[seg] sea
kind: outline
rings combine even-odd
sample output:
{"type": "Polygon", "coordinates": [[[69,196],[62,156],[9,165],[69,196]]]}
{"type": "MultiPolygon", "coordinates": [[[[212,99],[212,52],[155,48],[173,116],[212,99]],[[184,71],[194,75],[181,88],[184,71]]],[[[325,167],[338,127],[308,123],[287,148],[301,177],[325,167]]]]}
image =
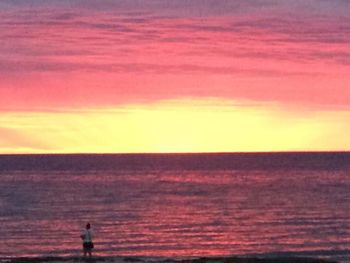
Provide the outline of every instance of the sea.
{"type": "Polygon", "coordinates": [[[93,230],[94,256],[127,256],[181,258],[203,256],[309,256],[336,260],[340,262],[350,262],[350,153],[345,152],[311,153],[226,153],[194,154],[90,154],[50,155],[0,155],[0,258],[61,256],[66,257],[82,255],[82,248],[80,236],[86,224],[90,223],[93,230]]]}

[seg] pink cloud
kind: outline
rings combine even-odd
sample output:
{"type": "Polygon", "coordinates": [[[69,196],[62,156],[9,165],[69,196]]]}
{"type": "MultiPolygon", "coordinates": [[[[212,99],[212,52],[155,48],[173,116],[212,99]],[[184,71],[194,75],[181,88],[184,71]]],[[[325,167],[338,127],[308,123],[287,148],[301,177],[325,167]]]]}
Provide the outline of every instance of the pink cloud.
{"type": "MultiPolygon", "coordinates": [[[[252,100],[262,103],[273,102],[320,107],[344,107],[350,105],[350,94],[347,87],[350,62],[350,37],[349,18],[288,16],[270,15],[247,15],[199,17],[191,16],[181,17],[143,12],[134,17],[126,14],[124,9],[119,13],[100,13],[95,11],[55,10],[48,8],[37,12],[30,10],[21,14],[11,11],[1,13],[0,50],[1,57],[0,68],[0,103],[2,110],[29,108],[89,107],[187,97],[221,97],[234,100],[252,100]]],[[[256,8],[257,1],[250,1],[250,6],[256,8]]]]}

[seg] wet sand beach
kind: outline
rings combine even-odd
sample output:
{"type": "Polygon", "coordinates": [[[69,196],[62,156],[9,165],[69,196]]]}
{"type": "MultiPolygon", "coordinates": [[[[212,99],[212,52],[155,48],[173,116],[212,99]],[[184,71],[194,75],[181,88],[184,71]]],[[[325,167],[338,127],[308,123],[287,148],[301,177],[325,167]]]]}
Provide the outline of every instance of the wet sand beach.
{"type": "Polygon", "coordinates": [[[327,260],[315,258],[303,257],[270,257],[266,258],[262,257],[201,257],[186,259],[178,259],[156,258],[127,257],[58,257],[39,257],[35,258],[22,257],[18,258],[1,259],[1,262],[12,263],[78,263],[82,262],[95,263],[338,263],[335,261],[327,260]]]}

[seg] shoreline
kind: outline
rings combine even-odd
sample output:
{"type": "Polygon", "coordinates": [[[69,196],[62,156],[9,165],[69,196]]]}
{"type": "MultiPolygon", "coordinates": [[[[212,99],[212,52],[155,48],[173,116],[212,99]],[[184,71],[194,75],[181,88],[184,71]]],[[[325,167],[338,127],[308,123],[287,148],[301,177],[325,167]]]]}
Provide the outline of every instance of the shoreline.
{"type": "Polygon", "coordinates": [[[52,263],[74,263],[78,262],[101,263],[339,263],[336,261],[311,257],[301,257],[291,256],[285,257],[280,256],[276,257],[244,257],[232,256],[222,257],[218,256],[214,257],[197,257],[185,259],[160,258],[152,257],[114,256],[100,256],[86,257],[80,256],[82,257],[35,257],[1,258],[0,262],[9,263],[43,263],[47,262],[52,263]]]}

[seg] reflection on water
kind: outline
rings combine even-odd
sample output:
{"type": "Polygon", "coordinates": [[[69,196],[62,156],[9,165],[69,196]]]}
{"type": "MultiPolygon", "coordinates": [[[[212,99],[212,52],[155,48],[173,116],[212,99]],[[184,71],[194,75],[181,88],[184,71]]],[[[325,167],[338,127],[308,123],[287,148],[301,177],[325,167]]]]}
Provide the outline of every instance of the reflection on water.
{"type": "Polygon", "coordinates": [[[86,222],[91,222],[94,230],[96,248],[95,253],[99,255],[177,256],[247,254],[252,253],[270,253],[278,251],[286,251],[318,253],[348,254],[350,247],[350,193],[349,170],[343,169],[333,170],[283,169],[239,170],[232,169],[226,170],[214,169],[206,170],[154,169],[130,170],[117,169],[103,170],[96,169],[81,171],[70,170],[24,171],[1,171],[0,176],[0,257],[46,255],[80,255],[81,245],[79,235],[86,222]]]}

